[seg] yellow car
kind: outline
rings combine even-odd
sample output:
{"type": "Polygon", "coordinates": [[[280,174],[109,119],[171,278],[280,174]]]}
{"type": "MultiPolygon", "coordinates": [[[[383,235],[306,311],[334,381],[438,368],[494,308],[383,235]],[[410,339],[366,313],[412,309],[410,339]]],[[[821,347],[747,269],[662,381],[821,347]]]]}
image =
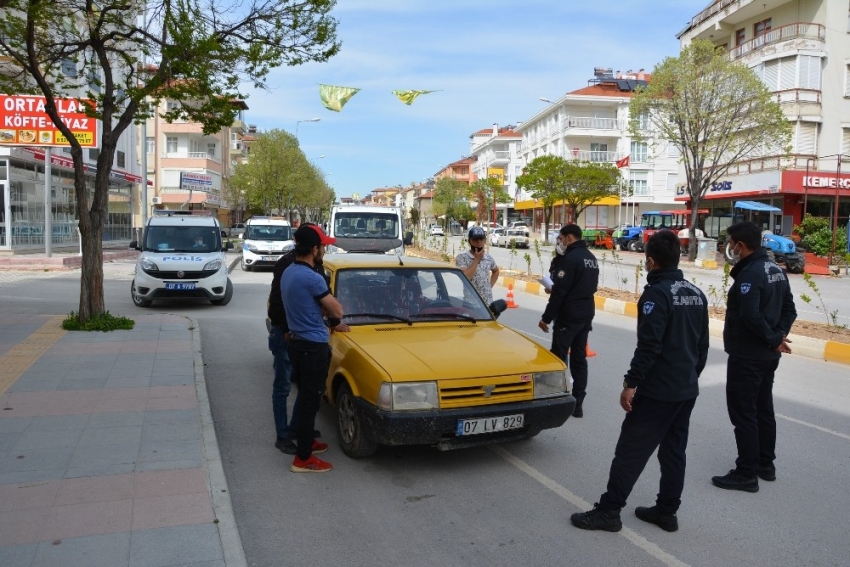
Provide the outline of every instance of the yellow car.
{"type": "Polygon", "coordinates": [[[352,330],[331,333],[332,358],[325,396],[337,409],[339,441],[344,452],[351,457],[364,457],[373,453],[379,445],[431,445],[443,450],[532,437],[544,429],[560,427],[572,413],[576,402],[569,390],[569,373],[564,363],[543,347],[495,321],[506,306],[504,300],[497,300],[488,308],[460,269],[445,263],[411,257],[362,254],[326,254],[323,264],[333,292],[344,307],[344,321],[352,330]]]}

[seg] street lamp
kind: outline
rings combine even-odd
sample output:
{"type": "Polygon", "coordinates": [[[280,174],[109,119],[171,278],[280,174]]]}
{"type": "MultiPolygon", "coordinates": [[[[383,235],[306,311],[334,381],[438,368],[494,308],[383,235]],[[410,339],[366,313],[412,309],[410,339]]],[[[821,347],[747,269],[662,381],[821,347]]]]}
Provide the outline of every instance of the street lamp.
{"type": "Polygon", "coordinates": [[[543,97],[539,97],[539,100],[549,104],[554,104],[547,98],[543,97]]]}
{"type": "Polygon", "coordinates": [[[295,130],[296,141],[298,138],[298,130],[299,126],[298,125],[303,122],[318,122],[322,119],[318,118],[310,118],[312,119],[308,119],[296,121],[296,132],[295,130]]]}
{"type": "Polygon", "coordinates": [[[831,249],[829,259],[829,264],[834,264],[834,258],[836,243],[836,239],[838,228],[839,201],[840,197],[840,175],[844,154],[841,153],[836,156],[837,161],[836,174],[836,184],[835,203],[833,219],[833,231],[831,249]]]}

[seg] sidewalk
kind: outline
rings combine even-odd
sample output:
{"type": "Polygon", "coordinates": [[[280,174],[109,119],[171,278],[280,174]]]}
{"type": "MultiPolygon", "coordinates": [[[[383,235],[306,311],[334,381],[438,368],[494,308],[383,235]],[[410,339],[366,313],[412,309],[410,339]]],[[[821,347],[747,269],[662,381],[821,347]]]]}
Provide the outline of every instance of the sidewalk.
{"type": "Polygon", "coordinates": [[[104,333],[66,332],[60,328],[63,316],[7,316],[0,327],[0,494],[0,564],[4,567],[89,567],[244,566],[246,561],[235,523],[212,422],[204,379],[198,323],[178,315],[137,315],[134,330],[104,333]]]}
{"type": "MultiPolygon", "coordinates": [[[[49,257],[43,252],[38,253],[0,256],[0,270],[68,270],[81,268],[82,258],[79,253],[63,251],[55,252],[49,257]]],[[[108,262],[128,258],[137,258],[139,251],[126,248],[109,248],[103,250],[103,262],[108,262]]]]}

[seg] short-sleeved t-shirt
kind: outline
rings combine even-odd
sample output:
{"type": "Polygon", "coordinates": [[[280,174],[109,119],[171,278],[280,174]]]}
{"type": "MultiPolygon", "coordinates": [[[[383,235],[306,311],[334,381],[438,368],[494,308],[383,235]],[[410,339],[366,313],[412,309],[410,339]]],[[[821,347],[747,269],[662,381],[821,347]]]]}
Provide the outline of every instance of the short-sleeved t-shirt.
{"type": "MultiPolygon", "coordinates": [[[[490,283],[491,272],[496,268],[496,261],[486,252],[477,267],[471,282],[474,287],[488,306],[493,302],[492,289],[490,283]]],[[[470,251],[466,251],[461,253],[457,256],[455,261],[457,266],[463,270],[472,265],[474,261],[474,257],[470,251]]]]}
{"type": "Polygon", "coordinates": [[[324,323],[321,306],[319,300],[330,293],[327,283],[322,275],[318,274],[307,264],[297,261],[285,270],[281,278],[281,296],[284,306],[289,331],[300,339],[315,342],[322,342],[327,343],[329,339],[329,332],[324,323]]]}

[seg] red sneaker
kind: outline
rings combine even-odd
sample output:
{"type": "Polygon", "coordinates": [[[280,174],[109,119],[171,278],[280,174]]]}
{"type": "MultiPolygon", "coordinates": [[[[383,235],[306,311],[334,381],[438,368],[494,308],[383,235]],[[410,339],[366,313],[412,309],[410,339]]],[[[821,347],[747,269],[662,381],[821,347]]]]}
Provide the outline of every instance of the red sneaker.
{"type": "Polygon", "coordinates": [[[302,473],[318,473],[327,472],[333,469],[333,466],[329,463],[318,458],[314,455],[312,455],[306,460],[302,460],[296,456],[293,461],[291,467],[291,472],[302,473]]]}
{"type": "Polygon", "coordinates": [[[314,440],[312,450],[313,454],[321,453],[325,452],[328,448],[328,444],[315,439],[314,440]]]}

